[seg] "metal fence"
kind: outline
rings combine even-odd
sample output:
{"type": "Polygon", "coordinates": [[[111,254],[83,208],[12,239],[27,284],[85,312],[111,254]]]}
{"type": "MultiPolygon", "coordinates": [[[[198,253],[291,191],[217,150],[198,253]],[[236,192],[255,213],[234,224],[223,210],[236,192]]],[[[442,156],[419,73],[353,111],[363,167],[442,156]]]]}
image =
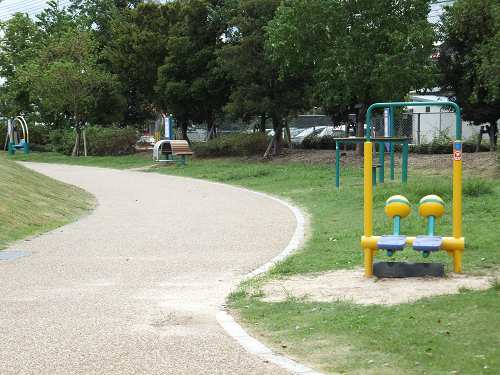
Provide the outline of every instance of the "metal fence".
{"type": "MultiPolygon", "coordinates": [[[[456,128],[456,114],[451,112],[441,111],[443,112],[434,112],[416,113],[410,112],[403,114],[402,118],[394,121],[394,136],[401,137],[411,137],[414,145],[427,144],[431,142],[436,138],[446,136],[454,140],[456,128]]],[[[466,122],[462,121],[462,130],[461,139],[464,141],[475,136],[478,132],[478,127],[466,122]]],[[[375,130],[375,136],[384,136],[384,116],[375,116],[373,120],[372,126],[375,130]]]]}

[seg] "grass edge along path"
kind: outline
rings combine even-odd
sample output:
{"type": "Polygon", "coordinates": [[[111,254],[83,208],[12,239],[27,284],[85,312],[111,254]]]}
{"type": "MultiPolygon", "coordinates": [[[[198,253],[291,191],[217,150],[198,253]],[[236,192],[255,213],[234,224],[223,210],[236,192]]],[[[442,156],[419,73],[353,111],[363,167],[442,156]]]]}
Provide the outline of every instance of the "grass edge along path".
{"type": "MultiPolygon", "coordinates": [[[[233,292],[228,300],[231,312],[249,332],[278,352],[325,373],[383,374],[499,373],[500,344],[498,337],[500,317],[498,311],[499,293],[498,283],[492,289],[482,292],[464,290],[458,295],[427,298],[413,303],[389,307],[356,305],[351,303],[335,301],[331,303],[304,303],[299,297],[280,303],[265,303],[259,300],[260,293],[249,294],[245,284],[233,292]]],[[[286,165],[263,163],[243,163],[235,159],[191,161],[185,168],[174,165],[156,165],[148,171],[212,180],[263,192],[290,201],[306,210],[310,217],[310,232],[304,247],[273,269],[268,276],[277,278],[300,273],[305,274],[337,269],[346,269],[361,265],[363,261],[362,251],[359,247],[359,238],[362,232],[362,171],[358,168],[346,168],[341,172],[343,189],[334,189],[334,169],[328,166],[286,165]]],[[[467,272],[486,273],[498,267],[500,261],[494,236],[499,226],[499,187],[489,180],[472,179],[464,182],[464,235],[466,239],[466,250],[464,254],[464,268],[467,272]]],[[[410,233],[426,233],[426,222],[418,216],[417,201],[426,194],[438,194],[449,204],[452,183],[444,177],[411,177],[406,187],[397,182],[387,182],[374,188],[374,214],[377,218],[373,233],[391,233],[392,223],[383,212],[384,201],[391,195],[404,193],[412,204],[412,211],[402,224],[402,231],[410,233]]],[[[446,235],[451,225],[450,209],[437,222],[436,233],[446,235]]],[[[451,262],[444,253],[432,257],[431,261],[451,262]]],[[[265,277],[247,281],[258,291],[258,282],[265,282],[265,277]]],[[[417,255],[403,254],[404,260],[416,260],[417,255]]],[[[86,163],[80,157],[77,164],[86,163]]]]}

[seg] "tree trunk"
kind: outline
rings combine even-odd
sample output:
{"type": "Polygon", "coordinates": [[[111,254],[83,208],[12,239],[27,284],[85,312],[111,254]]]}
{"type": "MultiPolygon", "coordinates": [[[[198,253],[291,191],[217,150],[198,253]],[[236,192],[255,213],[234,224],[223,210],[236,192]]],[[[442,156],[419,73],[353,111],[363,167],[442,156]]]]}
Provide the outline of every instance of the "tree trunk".
{"type": "Polygon", "coordinates": [[[489,136],[490,144],[490,151],[493,151],[496,146],[497,142],[497,131],[498,131],[496,122],[490,122],[490,125],[487,127],[489,136]]]}
{"type": "Polygon", "coordinates": [[[283,151],[283,138],[282,134],[283,122],[282,118],[279,116],[272,116],[273,124],[273,128],[275,132],[275,136],[274,151],[273,156],[280,156],[283,151]]]}
{"type": "Polygon", "coordinates": [[[88,115],[88,114],[89,113],[85,112],[84,118],[82,122],[81,123],[81,127],[83,130],[84,148],[84,154],[86,158],[87,156],[87,148],[86,135],[85,128],[88,115]]]}
{"type": "Polygon", "coordinates": [[[476,153],[480,152],[480,148],[482,140],[482,136],[485,131],[484,128],[484,126],[481,126],[480,129],[478,137],[478,139],[476,147],[476,153]]]}
{"type": "MultiPolygon", "coordinates": [[[[360,100],[358,104],[361,104],[361,106],[358,110],[358,113],[356,127],[356,136],[359,137],[363,137],[365,136],[364,131],[364,124],[366,116],[366,111],[365,102],[360,100]]],[[[359,157],[364,155],[364,148],[363,143],[357,143],[356,149],[356,153],[359,157]]]]}
{"type": "Polygon", "coordinates": [[[216,138],[217,136],[216,127],[216,123],[213,118],[209,118],[206,120],[207,124],[207,134],[211,136],[207,137],[207,141],[213,138],[216,138]]]}
{"type": "Polygon", "coordinates": [[[75,145],[72,154],[72,156],[79,156],[80,144],[81,135],[81,131],[79,119],[79,110],[78,106],[74,106],[74,118],[76,130],[77,134],[76,133],[75,145]]]}
{"type": "Polygon", "coordinates": [[[188,126],[188,122],[185,117],[181,120],[181,137],[182,139],[187,141],[190,146],[191,144],[189,138],[187,134],[188,126]]]}
{"type": "Polygon", "coordinates": [[[260,117],[260,132],[265,133],[266,131],[266,120],[267,118],[265,113],[262,113],[260,117]]]}

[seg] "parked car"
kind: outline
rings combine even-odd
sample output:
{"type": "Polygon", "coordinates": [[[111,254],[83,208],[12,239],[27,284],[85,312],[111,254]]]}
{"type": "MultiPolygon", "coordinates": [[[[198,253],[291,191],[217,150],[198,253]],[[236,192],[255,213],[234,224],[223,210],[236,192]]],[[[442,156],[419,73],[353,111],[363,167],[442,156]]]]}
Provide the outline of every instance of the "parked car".
{"type": "Polygon", "coordinates": [[[142,135],[139,140],[138,144],[143,146],[147,145],[152,146],[156,143],[155,138],[154,136],[148,135],[142,135]]]}
{"type": "Polygon", "coordinates": [[[312,134],[314,135],[318,135],[327,127],[325,126],[318,126],[316,127],[312,127],[304,129],[300,132],[294,137],[293,136],[292,140],[297,141],[303,141],[303,139],[312,134]]]}
{"type": "Polygon", "coordinates": [[[344,135],[345,131],[337,127],[337,128],[331,126],[327,126],[317,135],[320,137],[324,137],[322,136],[330,135],[336,138],[340,138],[345,136],[344,135]]]}

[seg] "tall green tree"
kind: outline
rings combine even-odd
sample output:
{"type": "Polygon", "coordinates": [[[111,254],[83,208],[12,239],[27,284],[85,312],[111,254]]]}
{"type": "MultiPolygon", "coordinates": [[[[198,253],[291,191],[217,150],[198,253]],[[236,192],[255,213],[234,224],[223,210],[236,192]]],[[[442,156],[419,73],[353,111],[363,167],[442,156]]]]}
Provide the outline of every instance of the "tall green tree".
{"type": "Polygon", "coordinates": [[[46,107],[51,108],[56,112],[60,112],[68,110],[72,112],[75,128],[77,133],[73,155],[79,155],[81,131],[87,121],[89,112],[96,104],[98,90],[107,85],[115,84],[113,77],[103,67],[98,64],[99,56],[97,45],[88,31],[80,29],[70,30],[55,37],[49,38],[46,45],[40,49],[40,54],[34,61],[22,65],[18,73],[18,78],[29,86],[30,94],[36,96],[46,107]]]}
{"type": "Polygon", "coordinates": [[[285,0],[279,8],[276,15],[267,28],[269,36],[266,46],[275,61],[279,62],[283,71],[299,71],[312,63],[315,64],[315,92],[329,112],[345,112],[353,102],[359,105],[357,135],[362,137],[367,108],[374,102],[402,101],[411,90],[420,89],[433,86],[434,71],[430,59],[436,37],[433,27],[428,21],[431,0],[285,0]]]}
{"type": "MultiPolygon", "coordinates": [[[[111,73],[115,73],[111,59],[112,51],[117,35],[114,31],[112,25],[120,16],[122,12],[132,9],[142,1],[136,0],[73,0],[68,9],[91,34],[98,45],[98,49],[101,54],[99,63],[104,65],[111,73]]],[[[142,125],[153,116],[150,105],[144,106],[144,100],[136,95],[131,95],[126,79],[120,86],[106,87],[100,90],[98,104],[95,109],[89,112],[89,122],[103,125],[118,122],[122,125],[142,125]]]]}
{"type": "Polygon", "coordinates": [[[441,17],[442,24],[440,30],[442,42],[441,54],[438,60],[438,66],[442,72],[441,87],[449,93],[450,99],[460,105],[462,117],[465,121],[470,121],[477,125],[489,124],[485,127],[490,137],[490,147],[496,146],[497,138],[497,121],[500,117],[500,97],[498,76],[499,71],[494,69],[500,61],[495,54],[500,54],[500,47],[495,50],[496,40],[500,40],[500,16],[499,11],[500,3],[496,0],[457,0],[453,5],[444,7],[444,12],[441,17]]]}
{"type": "Polygon", "coordinates": [[[117,74],[128,103],[125,115],[125,122],[129,122],[139,118],[147,119],[154,115],[153,108],[167,112],[166,105],[160,99],[155,89],[158,79],[158,69],[164,62],[168,54],[167,46],[170,29],[177,21],[177,16],[180,10],[180,1],[163,4],[158,4],[151,2],[137,4],[135,7],[126,7],[122,8],[119,16],[111,24],[114,37],[113,41],[110,45],[110,52],[109,56],[113,71],[117,74]]]}
{"type": "Polygon", "coordinates": [[[41,37],[37,25],[26,15],[21,13],[17,13],[10,19],[2,24],[2,36],[0,40],[0,75],[4,80],[1,89],[2,114],[6,115],[15,116],[28,113],[33,110],[29,95],[29,91],[25,84],[20,83],[17,77],[17,72],[20,66],[30,61],[36,57],[36,50],[34,47],[39,41],[41,37]]]}
{"type": "Polygon", "coordinates": [[[229,71],[233,81],[231,92],[230,101],[225,108],[233,118],[242,118],[247,121],[259,115],[261,126],[261,131],[265,132],[266,119],[271,118],[274,130],[277,135],[274,150],[274,155],[281,154],[283,147],[281,134],[283,125],[283,119],[291,114],[295,114],[310,107],[310,103],[307,99],[306,89],[312,80],[311,69],[305,69],[292,75],[287,72],[282,72],[278,63],[271,60],[269,55],[264,48],[264,43],[267,37],[263,28],[273,19],[277,8],[280,4],[280,0],[246,0],[239,3],[236,16],[230,21],[229,26],[233,30],[233,34],[228,45],[224,46],[218,53],[222,65],[229,71]]]}
{"type": "Polygon", "coordinates": [[[158,79],[155,89],[160,100],[162,108],[166,108],[181,125],[182,137],[189,141],[187,135],[187,127],[190,122],[199,123],[207,123],[209,133],[222,113],[222,108],[227,102],[229,94],[228,80],[218,63],[216,52],[223,42],[222,35],[226,28],[222,18],[214,17],[212,10],[216,4],[210,3],[203,0],[188,0],[180,2],[177,22],[170,28],[167,44],[167,55],[163,64],[158,70],[158,79]]]}
{"type": "Polygon", "coordinates": [[[37,16],[37,21],[33,20],[26,14],[19,13],[2,25],[3,34],[1,39],[0,58],[0,64],[1,74],[5,81],[2,86],[2,99],[6,106],[11,110],[12,114],[22,114],[32,121],[41,122],[50,127],[59,127],[67,124],[68,113],[64,111],[55,111],[54,106],[46,106],[47,102],[41,100],[35,95],[30,95],[30,88],[19,74],[22,65],[36,60],[39,56],[40,50],[54,39],[58,38],[69,30],[73,29],[82,24],[81,19],[64,8],[60,8],[55,1],[49,1],[46,8],[37,16]]]}

